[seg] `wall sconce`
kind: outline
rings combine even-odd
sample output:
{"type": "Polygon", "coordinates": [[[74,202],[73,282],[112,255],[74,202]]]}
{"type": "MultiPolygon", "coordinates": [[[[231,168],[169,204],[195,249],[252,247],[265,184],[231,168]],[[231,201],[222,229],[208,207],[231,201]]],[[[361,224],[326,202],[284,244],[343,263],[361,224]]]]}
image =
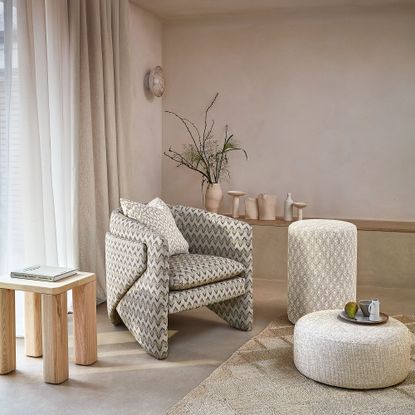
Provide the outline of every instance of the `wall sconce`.
{"type": "Polygon", "coordinates": [[[155,66],[150,72],[146,74],[146,84],[147,88],[151,91],[153,95],[157,97],[161,97],[163,94],[165,90],[165,83],[164,74],[162,69],[161,66],[155,66]]]}

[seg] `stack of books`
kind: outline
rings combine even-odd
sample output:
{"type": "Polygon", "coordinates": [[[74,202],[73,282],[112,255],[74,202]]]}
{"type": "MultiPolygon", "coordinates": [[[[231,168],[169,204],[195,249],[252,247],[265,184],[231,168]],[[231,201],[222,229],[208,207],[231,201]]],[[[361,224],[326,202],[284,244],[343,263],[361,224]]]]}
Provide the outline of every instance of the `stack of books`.
{"type": "Polygon", "coordinates": [[[71,268],[58,267],[48,266],[35,265],[19,270],[11,272],[10,276],[13,278],[20,278],[25,279],[46,281],[53,282],[75,275],[77,273],[77,269],[71,268]]]}

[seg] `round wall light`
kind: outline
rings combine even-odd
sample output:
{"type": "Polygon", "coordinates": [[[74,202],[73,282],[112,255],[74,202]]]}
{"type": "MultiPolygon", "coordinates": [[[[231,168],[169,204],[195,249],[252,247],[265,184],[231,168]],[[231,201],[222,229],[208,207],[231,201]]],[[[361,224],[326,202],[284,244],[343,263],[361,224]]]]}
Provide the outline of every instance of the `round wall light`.
{"type": "Polygon", "coordinates": [[[164,74],[162,69],[161,66],[156,66],[156,67],[152,69],[149,73],[147,78],[148,82],[148,88],[152,93],[153,95],[157,97],[161,97],[163,94],[165,90],[165,83],[164,74]]]}

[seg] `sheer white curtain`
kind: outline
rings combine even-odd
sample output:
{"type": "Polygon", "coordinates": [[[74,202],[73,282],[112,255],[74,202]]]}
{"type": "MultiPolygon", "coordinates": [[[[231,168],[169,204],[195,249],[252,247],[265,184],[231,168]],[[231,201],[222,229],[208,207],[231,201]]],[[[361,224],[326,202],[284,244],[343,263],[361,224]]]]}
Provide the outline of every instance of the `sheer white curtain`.
{"type": "Polygon", "coordinates": [[[45,0],[41,1],[17,0],[17,15],[21,110],[22,117],[21,130],[22,154],[22,169],[24,169],[24,194],[25,200],[23,212],[25,228],[25,261],[29,263],[42,263],[65,266],[76,265],[74,228],[76,223],[74,200],[76,181],[74,154],[74,147],[70,133],[70,107],[68,55],[69,45],[67,7],[66,0],[45,0]]]}
{"type": "MultiPolygon", "coordinates": [[[[0,0],[0,273],[7,273],[13,268],[21,265],[21,260],[24,255],[24,225],[21,219],[23,208],[23,179],[21,173],[21,156],[22,148],[19,127],[21,123],[19,107],[19,82],[20,78],[18,64],[17,33],[17,23],[16,8],[11,0],[0,0]]],[[[22,334],[22,313],[18,313],[18,333],[22,334]]],[[[23,295],[18,295],[16,301],[18,310],[22,309],[23,295]]]]}
{"type": "MultiPolygon", "coordinates": [[[[66,266],[77,266],[76,229],[77,222],[75,204],[76,187],[75,150],[70,131],[70,104],[68,62],[69,51],[67,0],[46,0],[42,1],[20,0],[1,0],[3,27],[1,82],[1,96],[0,187],[0,272],[8,273],[11,269],[38,263],[66,266]]],[[[17,299],[17,334],[23,334],[22,300],[20,295],[17,299]]]]}
{"type": "MultiPolygon", "coordinates": [[[[129,172],[121,154],[128,153],[126,136],[131,133],[130,126],[131,95],[129,61],[129,5],[127,0],[0,0],[1,9],[0,22],[0,122],[0,272],[8,273],[11,269],[39,263],[64,266],[80,266],[83,270],[95,272],[97,276],[97,295],[99,301],[105,301],[104,240],[111,210],[119,205],[120,175],[127,181],[129,172]]],[[[18,299],[17,320],[22,323],[22,304],[18,299]]],[[[17,333],[22,334],[21,323],[17,333]]]]}

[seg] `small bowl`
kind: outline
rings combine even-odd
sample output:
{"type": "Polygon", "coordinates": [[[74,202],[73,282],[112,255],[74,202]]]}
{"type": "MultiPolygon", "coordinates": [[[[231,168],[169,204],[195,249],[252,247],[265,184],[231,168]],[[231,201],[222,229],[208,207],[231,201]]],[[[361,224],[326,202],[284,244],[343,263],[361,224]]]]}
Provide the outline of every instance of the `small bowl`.
{"type": "Polygon", "coordinates": [[[364,316],[365,317],[369,317],[370,314],[368,308],[372,301],[373,300],[362,300],[358,302],[360,308],[364,316]]]}

